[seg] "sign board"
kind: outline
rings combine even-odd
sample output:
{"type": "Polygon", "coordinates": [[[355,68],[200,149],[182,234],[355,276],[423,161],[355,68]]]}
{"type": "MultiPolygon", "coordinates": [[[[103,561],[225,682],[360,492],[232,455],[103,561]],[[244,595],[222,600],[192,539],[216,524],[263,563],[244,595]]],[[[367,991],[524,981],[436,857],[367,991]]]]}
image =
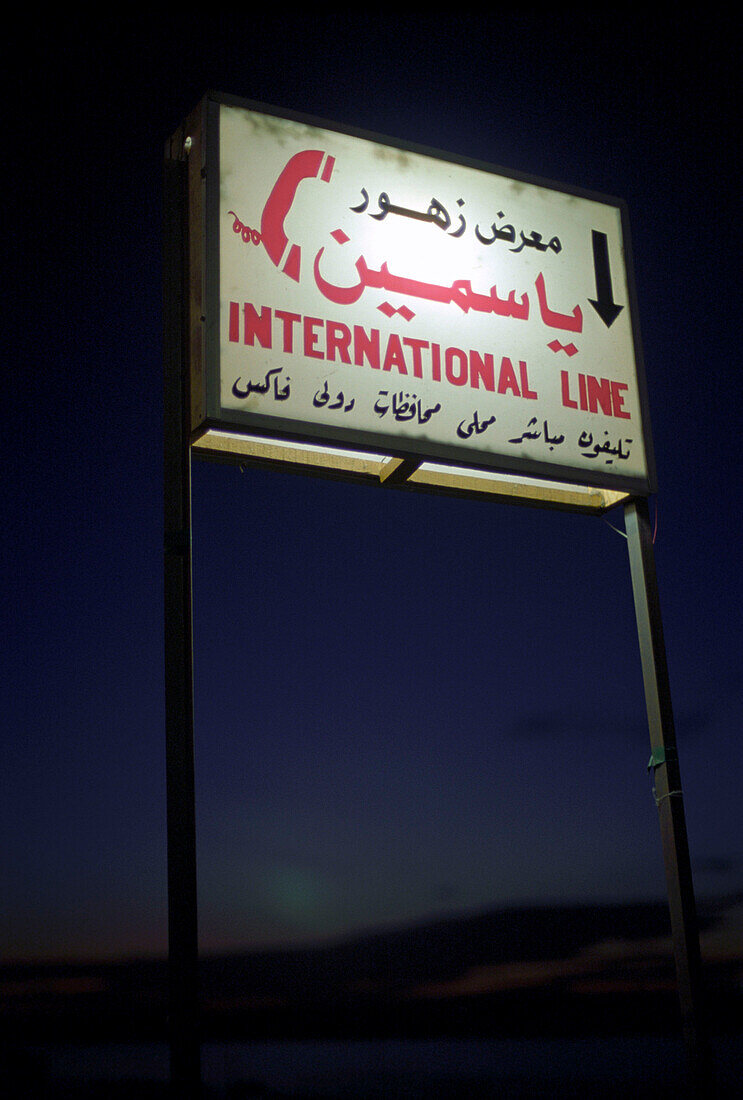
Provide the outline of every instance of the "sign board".
{"type": "Polygon", "coordinates": [[[594,511],[654,489],[653,462],[629,260],[627,218],[623,203],[384,139],[222,97],[206,97],[189,132],[193,188],[199,189],[203,241],[197,325],[204,368],[195,374],[195,448],[201,453],[290,457],[297,445],[319,465],[344,466],[375,477],[405,460],[410,484],[446,487],[447,477],[495,483],[517,496],[564,487],[569,499],[589,489],[594,511]]]}

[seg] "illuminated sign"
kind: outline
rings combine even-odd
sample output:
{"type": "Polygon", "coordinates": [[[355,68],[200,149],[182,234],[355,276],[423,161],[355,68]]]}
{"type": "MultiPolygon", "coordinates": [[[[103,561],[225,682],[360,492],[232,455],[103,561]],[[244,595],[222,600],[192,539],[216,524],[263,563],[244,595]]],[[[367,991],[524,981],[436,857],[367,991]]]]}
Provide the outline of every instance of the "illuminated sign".
{"type": "Polygon", "coordinates": [[[192,128],[191,175],[205,234],[196,345],[205,347],[204,368],[194,374],[194,443],[196,451],[288,459],[299,445],[305,461],[384,478],[385,471],[403,469],[411,486],[446,487],[447,479],[466,476],[481,487],[496,483],[513,497],[581,489],[599,490],[599,511],[632,493],[646,494],[654,488],[653,461],[627,251],[627,219],[622,203],[408,146],[221,97],[207,97],[192,128]]]}

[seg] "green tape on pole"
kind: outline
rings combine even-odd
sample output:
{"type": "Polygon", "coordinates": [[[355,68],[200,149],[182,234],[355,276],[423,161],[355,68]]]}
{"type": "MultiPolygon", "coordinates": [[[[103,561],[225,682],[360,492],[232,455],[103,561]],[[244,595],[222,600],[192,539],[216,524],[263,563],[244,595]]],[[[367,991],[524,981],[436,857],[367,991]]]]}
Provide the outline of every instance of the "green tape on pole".
{"type": "Polygon", "coordinates": [[[647,766],[649,771],[659,766],[664,763],[666,759],[665,748],[662,746],[653,750],[647,766]]]}
{"type": "Polygon", "coordinates": [[[650,771],[662,765],[675,756],[676,750],[671,747],[659,746],[653,750],[647,766],[650,771]]]}

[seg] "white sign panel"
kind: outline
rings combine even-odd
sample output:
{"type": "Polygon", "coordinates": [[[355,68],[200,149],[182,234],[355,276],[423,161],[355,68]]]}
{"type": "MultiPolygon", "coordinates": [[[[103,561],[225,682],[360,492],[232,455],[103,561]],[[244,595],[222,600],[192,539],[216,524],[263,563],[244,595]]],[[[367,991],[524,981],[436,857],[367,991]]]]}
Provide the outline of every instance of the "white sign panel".
{"type": "Polygon", "coordinates": [[[219,420],[282,430],[295,423],[306,435],[372,446],[383,439],[388,448],[504,469],[523,469],[575,481],[641,485],[648,482],[646,435],[625,263],[621,209],[614,201],[585,196],[223,102],[218,113],[219,420]]]}

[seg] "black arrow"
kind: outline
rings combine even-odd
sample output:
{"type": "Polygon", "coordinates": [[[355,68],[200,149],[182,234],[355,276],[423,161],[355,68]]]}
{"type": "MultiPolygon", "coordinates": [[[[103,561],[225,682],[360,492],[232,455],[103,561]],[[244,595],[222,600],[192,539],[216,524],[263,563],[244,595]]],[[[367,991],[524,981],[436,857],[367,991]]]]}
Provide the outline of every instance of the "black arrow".
{"type": "Polygon", "coordinates": [[[592,229],[592,239],[597,298],[588,300],[605,324],[609,328],[624,307],[615,303],[613,297],[608,249],[607,234],[592,229]]]}

